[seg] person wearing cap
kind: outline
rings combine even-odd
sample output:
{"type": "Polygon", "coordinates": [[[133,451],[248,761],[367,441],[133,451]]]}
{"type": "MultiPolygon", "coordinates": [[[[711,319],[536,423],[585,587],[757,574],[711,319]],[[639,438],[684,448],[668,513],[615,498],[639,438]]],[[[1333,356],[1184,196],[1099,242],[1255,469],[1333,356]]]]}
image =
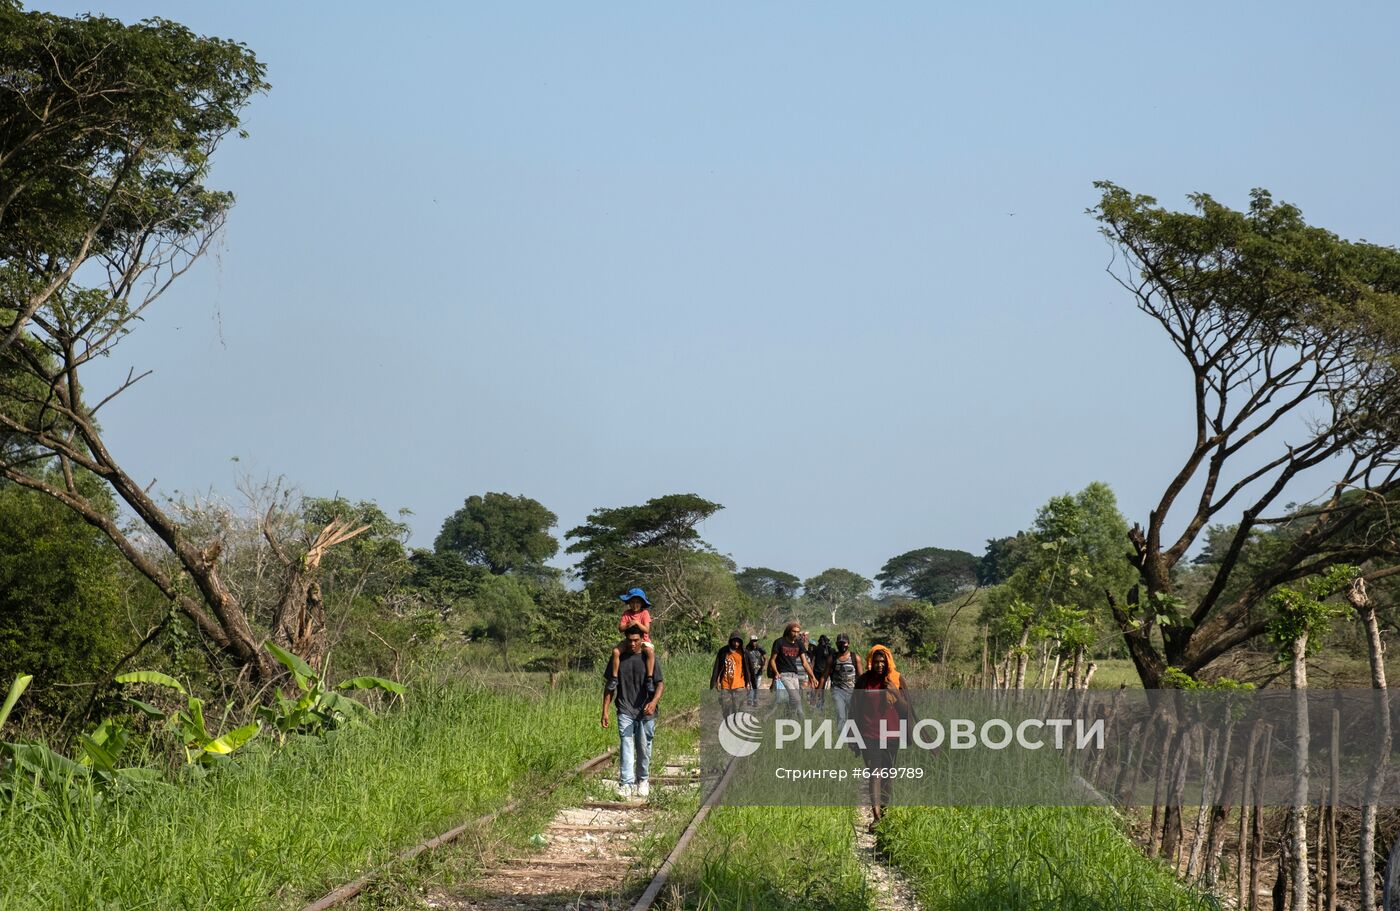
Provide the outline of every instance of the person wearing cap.
{"type": "MultiPolygon", "coordinates": [[[[654,675],[655,663],[654,650],[650,635],[651,616],[649,610],[651,603],[642,588],[633,588],[618,597],[625,605],[618,624],[619,631],[626,634],[629,629],[635,626],[641,630],[643,647],[646,660],[648,687],[654,675]]],[[[617,677],[621,659],[627,648],[627,642],[626,638],[613,649],[610,665],[610,671],[613,678],[617,677]]]]}
{"type": "Polygon", "coordinates": [[[731,635],[726,645],[717,652],[712,670],[710,689],[719,691],[721,702],[721,711],[726,718],[738,709],[740,702],[740,693],[750,689],[753,679],[752,671],[742,651],[743,641],[741,634],[736,630],[731,635]]]}
{"type": "Polygon", "coordinates": [[[748,705],[756,707],[758,700],[758,692],[764,667],[766,663],[766,653],[759,642],[758,634],[750,634],[747,646],[744,651],[744,659],[749,668],[751,681],[748,696],[748,705]]]}
{"type": "Polygon", "coordinates": [[[837,636],[835,647],[822,673],[822,684],[829,682],[833,700],[836,708],[838,730],[842,729],[850,714],[850,705],[857,678],[863,673],[861,657],[851,650],[849,634],[842,633],[837,636]]]}

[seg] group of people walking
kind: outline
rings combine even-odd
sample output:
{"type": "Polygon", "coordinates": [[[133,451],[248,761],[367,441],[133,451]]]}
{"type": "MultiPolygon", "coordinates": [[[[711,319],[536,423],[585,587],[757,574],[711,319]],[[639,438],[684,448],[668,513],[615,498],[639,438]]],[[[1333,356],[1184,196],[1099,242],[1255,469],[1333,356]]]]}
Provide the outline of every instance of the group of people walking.
{"type": "Polygon", "coordinates": [[[833,647],[828,636],[822,634],[814,645],[797,621],[786,624],[782,636],[773,642],[770,651],[765,651],[756,634],[751,634],[746,645],[741,634],[736,630],[716,655],[709,688],[719,691],[726,700],[726,709],[743,692],[747,705],[756,705],[765,680],[777,700],[791,712],[800,716],[804,713],[804,702],[824,707],[827,691],[831,693],[839,720],[843,723],[848,716],[852,693],[865,669],[861,657],[851,649],[849,634],[838,634],[833,647]]]}
{"type": "MultiPolygon", "coordinates": [[[[791,621],[766,652],[755,633],[746,638],[736,630],[716,654],[709,687],[719,692],[726,715],[743,706],[756,706],[765,679],[780,710],[803,717],[807,703],[823,709],[827,691],[831,693],[839,727],[850,718],[854,693],[861,690],[885,690],[883,697],[862,700],[856,720],[866,741],[873,742],[882,719],[887,725],[909,715],[908,697],[892,653],[885,645],[873,645],[864,661],[852,650],[849,634],[838,634],[834,644],[823,634],[814,646],[798,621],[791,621]]],[[[650,642],[650,602],[642,588],[634,588],[619,597],[625,607],[617,625],[625,638],[614,648],[606,669],[601,726],[610,727],[610,709],[615,707],[620,741],[618,791],[621,798],[649,797],[649,774],[658,705],[665,688],[661,662],[650,642]]],[[[870,768],[888,768],[894,763],[894,750],[873,745],[862,752],[870,768]]],[[[877,820],[887,799],[875,778],[872,784],[872,809],[877,820]]]]}

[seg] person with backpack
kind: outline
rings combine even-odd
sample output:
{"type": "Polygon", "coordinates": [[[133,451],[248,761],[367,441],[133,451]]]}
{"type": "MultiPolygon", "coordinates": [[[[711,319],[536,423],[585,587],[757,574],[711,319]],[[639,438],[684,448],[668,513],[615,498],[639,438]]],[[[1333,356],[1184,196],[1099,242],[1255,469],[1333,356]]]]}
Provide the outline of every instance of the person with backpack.
{"type": "Polygon", "coordinates": [[[759,643],[757,634],[750,634],[748,644],[744,650],[744,659],[749,668],[751,682],[747,702],[748,706],[756,706],[758,702],[758,693],[764,668],[766,664],[766,653],[759,643]]]}
{"type": "Polygon", "coordinates": [[[721,711],[726,718],[735,712],[741,703],[741,694],[751,690],[754,677],[742,649],[743,641],[741,634],[736,630],[731,635],[726,645],[717,652],[712,669],[710,689],[719,691],[721,699],[721,711]]]}
{"type": "Polygon", "coordinates": [[[635,624],[625,631],[624,649],[615,672],[610,661],[604,668],[605,686],[602,706],[601,725],[605,729],[610,726],[609,708],[615,703],[619,738],[619,774],[617,791],[620,799],[629,799],[634,793],[643,799],[649,797],[649,773],[656,723],[657,707],[665,689],[660,660],[643,645],[643,630],[635,624]]]}
{"type": "Polygon", "coordinates": [[[821,672],[822,678],[819,686],[829,683],[832,697],[836,710],[838,731],[843,728],[850,715],[850,705],[857,678],[862,674],[863,668],[860,656],[851,651],[849,635],[843,633],[838,635],[836,645],[821,672]]]}

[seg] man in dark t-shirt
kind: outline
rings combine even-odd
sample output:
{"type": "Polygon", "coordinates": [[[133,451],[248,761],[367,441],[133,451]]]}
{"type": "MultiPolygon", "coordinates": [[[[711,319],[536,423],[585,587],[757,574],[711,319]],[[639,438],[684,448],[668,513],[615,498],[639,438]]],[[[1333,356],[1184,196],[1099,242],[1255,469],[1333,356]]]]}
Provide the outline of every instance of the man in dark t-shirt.
{"type": "Polygon", "coordinates": [[[759,643],[757,634],[751,634],[744,652],[745,660],[749,667],[751,680],[750,688],[748,696],[748,705],[756,707],[758,700],[758,692],[766,663],[766,653],[759,643]]]}
{"type": "Polygon", "coordinates": [[[813,701],[820,707],[824,707],[826,672],[832,653],[829,636],[821,635],[816,646],[810,648],[808,653],[809,663],[817,678],[813,695],[813,701]]]}
{"type": "Polygon", "coordinates": [[[618,664],[617,675],[613,677],[611,660],[606,663],[601,726],[606,728],[610,725],[609,709],[615,702],[617,710],[618,732],[620,737],[618,795],[624,799],[632,796],[634,785],[636,796],[649,797],[649,771],[655,728],[657,706],[664,689],[664,684],[660,656],[653,657],[653,673],[649,679],[647,672],[647,658],[643,648],[642,630],[634,625],[626,631],[626,645],[618,664]]]}
{"type": "Polygon", "coordinates": [[[786,625],[783,637],[774,641],[769,658],[769,666],[776,675],[773,686],[779,703],[784,703],[791,712],[799,716],[803,715],[801,690],[805,686],[815,687],[816,677],[800,641],[801,625],[794,620],[786,625]]]}

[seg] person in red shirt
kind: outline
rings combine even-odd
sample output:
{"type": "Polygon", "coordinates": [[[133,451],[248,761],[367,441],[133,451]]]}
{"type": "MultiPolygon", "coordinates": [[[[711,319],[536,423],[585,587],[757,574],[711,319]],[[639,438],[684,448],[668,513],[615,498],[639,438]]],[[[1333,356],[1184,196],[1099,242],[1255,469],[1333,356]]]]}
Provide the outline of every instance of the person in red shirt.
{"type": "MultiPolygon", "coordinates": [[[[618,597],[625,605],[618,624],[619,631],[624,633],[630,628],[635,626],[641,629],[643,646],[646,659],[646,674],[649,681],[653,678],[655,665],[654,649],[649,632],[651,623],[650,602],[642,588],[634,588],[618,597]]],[[[616,678],[621,658],[627,645],[625,638],[613,649],[610,666],[612,676],[616,678]]]]}
{"type": "MultiPolygon", "coordinates": [[[[856,678],[854,712],[865,745],[864,757],[867,768],[876,771],[893,768],[898,743],[892,735],[887,743],[881,743],[881,726],[893,735],[903,720],[910,718],[910,707],[903,680],[896,669],[892,653],[885,645],[874,645],[869,652],[866,672],[856,678]]],[[[877,774],[870,777],[872,818],[871,829],[878,823],[889,800],[893,780],[883,780],[877,774]]]]}

